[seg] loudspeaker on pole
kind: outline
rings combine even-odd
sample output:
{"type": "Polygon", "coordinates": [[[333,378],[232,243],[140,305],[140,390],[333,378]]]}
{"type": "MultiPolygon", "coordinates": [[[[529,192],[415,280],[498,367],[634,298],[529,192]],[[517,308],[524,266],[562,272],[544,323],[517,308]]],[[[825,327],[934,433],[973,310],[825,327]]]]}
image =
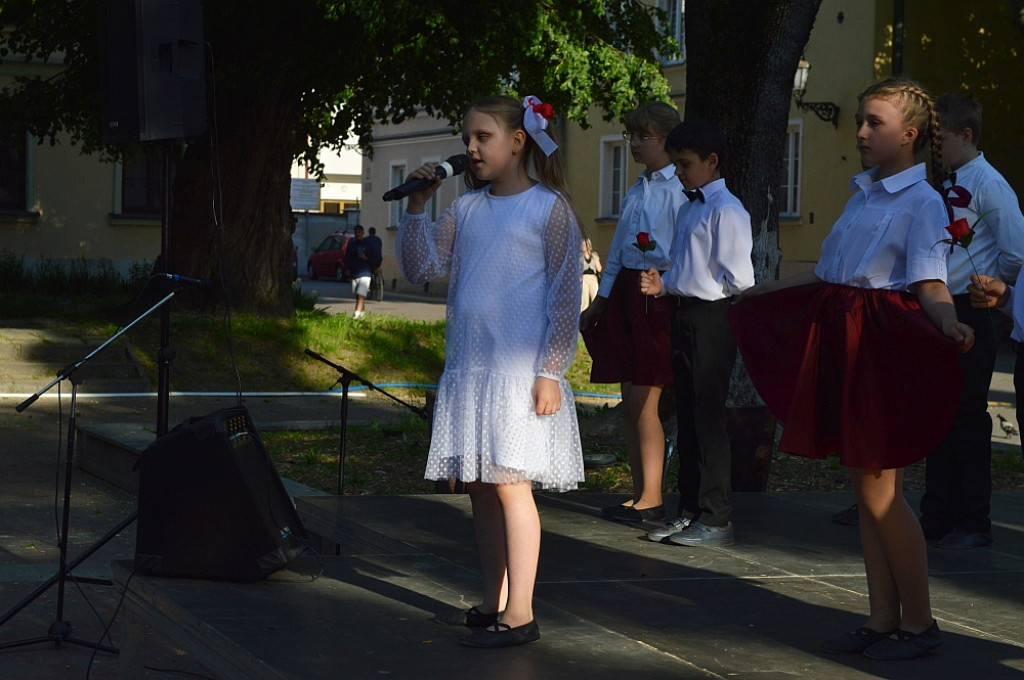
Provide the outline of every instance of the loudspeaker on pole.
{"type": "Polygon", "coordinates": [[[101,128],[104,141],[111,144],[194,137],[206,131],[205,55],[202,3],[198,0],[99,0],[99,36],[103,102],[101,128]]]}
{"type": "Polygon", "coordinates": [[[301,521],[245,407],[235,406],[184,422],[146,448],[140,456],[135,569],[151,575],[236,581],[257,581],[274,572],[305,551],[308,543],[301,521]]]}

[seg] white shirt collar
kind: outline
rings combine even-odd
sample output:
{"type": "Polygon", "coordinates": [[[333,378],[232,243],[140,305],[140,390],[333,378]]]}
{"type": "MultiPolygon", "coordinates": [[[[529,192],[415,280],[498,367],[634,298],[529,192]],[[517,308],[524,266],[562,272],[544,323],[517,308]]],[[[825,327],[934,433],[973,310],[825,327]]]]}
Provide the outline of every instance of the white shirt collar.
{"type": "Polygon", "coordinates": [[[924,163],[918,163],[908,169],[880,180],[875,179],[878,169],[872,168],[856,175],[851,179],[850,186],[851,191],[858,189],[866,190],[875,184],[880,184],[882,189],[891,194],[899,191],[911,185],[927,178],[927,174],[924,163]]]}
{"type": "MultiPolygon", "coordinates": [[[[651,179],[653,180],[655,175],[660,175],[662,179],[670,180],[674,178],[675,172],[675,166],[671,163],[665,167],[651,173],[651,179]]],[[[638,177],[638,179],[646,179],[645,173],[641,172],[638,177]]]]}

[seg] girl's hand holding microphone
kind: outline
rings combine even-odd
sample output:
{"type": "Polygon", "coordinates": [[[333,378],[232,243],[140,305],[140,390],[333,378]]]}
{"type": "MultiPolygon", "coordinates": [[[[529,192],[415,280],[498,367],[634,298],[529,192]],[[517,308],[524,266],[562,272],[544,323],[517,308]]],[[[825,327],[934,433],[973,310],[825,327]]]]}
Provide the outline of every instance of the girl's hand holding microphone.
{"type": "Polygon", "coordinates": [[[424,180],[433,180],[433,184],[422,190],[408,195],[407,211],[410,215],[421,214],[424,212],[426,204],[437,190],[442,182],[442,178],[437,176],[435,169],[438,163],[428,162],[408,175],[407,181],[423,179],[424,180]]]}

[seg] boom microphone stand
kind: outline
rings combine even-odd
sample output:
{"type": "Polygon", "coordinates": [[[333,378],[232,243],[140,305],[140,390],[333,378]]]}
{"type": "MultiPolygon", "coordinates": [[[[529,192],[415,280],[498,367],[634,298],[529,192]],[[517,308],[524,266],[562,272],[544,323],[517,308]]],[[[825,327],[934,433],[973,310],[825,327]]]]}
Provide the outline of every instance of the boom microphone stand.
{"type": "Polygon", "coordinates": [[[340,376],[334,384],[342,384],[342,398],[340,414],[339,474],[338,479],[338,495],[344,495],[344,468],[346,449],[346,439],[348,411],[349,388],[352,380],[356,380],[371,390],[375,390],[407,408],[412,412],[424,419],[428,419],[428,414],[425,410],[401,400],[351,371],[323,357],[310,349],[305,349],[305,354],[324,363],[338,371],[340,376]]]}
{"type": "Polygon", "coordinates": [[[109,581],[96,579],[78,578],[71,576],[72,571],[137,518],[137,512],[133,513],[101,538],[73,561],[67,562],[67,549],[69,529],[71,484],[76,431],[76,402],[78,385],[82,383],[81,375],[77,372],[80,367],[155,310],[165,305],[178,291],[172,291],[140,316],[127,325],[82,359],[63,368],[54,380],[16,407],[17,412],[21,413],[52,387],[66,378],[72,383],[71,398],[71,411],[69,417],[63,499],[62,522],[59,539],[59,571],[13,607],[0,618],[0,628],[32,602],[54,585],[59,585],[55,619],[44,636],[0,644],[0,650],[51,641],[58,647],[63,642],[87,647],[116,654],[116,648],[77,638],[72,635],[72,625],[63,619],[64,598],[66,583],[69,576],[77,582],[107,585],[112,585],[109,581]]]}

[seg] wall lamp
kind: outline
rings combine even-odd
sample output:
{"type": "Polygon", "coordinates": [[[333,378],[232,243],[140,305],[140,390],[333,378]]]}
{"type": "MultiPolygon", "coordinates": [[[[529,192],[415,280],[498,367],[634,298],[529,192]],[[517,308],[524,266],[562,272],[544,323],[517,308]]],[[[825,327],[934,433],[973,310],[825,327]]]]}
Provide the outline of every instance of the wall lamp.
{"type": "Polygon", "coordinates": [[[794,79],[793,90],[793,97],[798,108],[805,112],[809,110],[815,113],[821,120],[832,123],[834,128],[838,129],[838,124],[840,108],[837,104],[830,102],[803,102],[809,75],[810,65],[806,59],[801,58],[798,65],[794,79]]]}

